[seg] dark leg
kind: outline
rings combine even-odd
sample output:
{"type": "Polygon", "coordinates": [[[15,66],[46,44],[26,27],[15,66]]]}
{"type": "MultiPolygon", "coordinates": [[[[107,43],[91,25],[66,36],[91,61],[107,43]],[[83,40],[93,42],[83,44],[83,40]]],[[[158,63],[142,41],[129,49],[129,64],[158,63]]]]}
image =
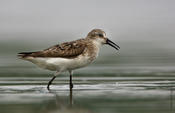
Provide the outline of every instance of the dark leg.
{"type": "Polygon", "coordinates": [[[70,86],[69,84],[71,90],[73,87],[72,78],[72,74],[70,74],[70,86]]]}
{"type": "Polygon", "coordinates": [[[72,71],[69,71],[70,75],[70,81],[69,85],[70,89],[70,107],[72,107],[73,103],[73,92],[72,87],[73,89],[72,77],[72,73],[73,75],[72,71]]]}
{"type": "Polygon", "coordinates": [[[55,74],[49,82],[47,86],[47,89],[50,90],[49,86],[53,83],[51,82],[56,78],[55,74]]]}

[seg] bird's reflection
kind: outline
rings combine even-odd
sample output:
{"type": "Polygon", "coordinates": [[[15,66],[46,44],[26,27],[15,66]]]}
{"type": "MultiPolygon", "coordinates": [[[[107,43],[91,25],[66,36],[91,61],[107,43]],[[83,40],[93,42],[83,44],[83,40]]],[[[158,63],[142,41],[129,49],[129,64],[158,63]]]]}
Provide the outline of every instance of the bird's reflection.
{"type": "Polygon", "coordinates": [[[81,112],[86,113],[91,113],[91,111],[85,108],[80,107],[80,105],[76,106],[73,103],[73,90],[71,87],[68,92],[67,91],[63,93],[65,94],[65,93],[69,93],[69,95],[67,96],[60,96],[60,94],[64,92],[60,91],[57,91],[51,90],[48,92],[54,95],[54,99],[53,97],[52,100],[49,100],[47,106],[45,106],[45,111],[43,112],[48,113],[54,113],[52,112],[57,113],[83,113],[81,112]]]}
{"type": "Polygon", "coordinates": [[[73,105],[73,90],[71,87],[69,90],[69,96],[65,98],[66,97],[61,97],[59,96],[59,92],[52,90],[49,91],[49,93],[51,93],[55,95],[55,99],[56,103],[55,101],[57,107],[62,106],[68,105],[68,106],[72,107],[73,105]],[[68,102],[66,104],[66,102],[68,98],[68,102]]]}
{"type": "Polygon", "coordinates": [[[173,99],[174,101],[173,96],[173,87],[170,87],[170,110],[173,111],[173,99]]]}
{"type": "Polygon", "coordinates": [[[70,88],[69,96],[70,104],[71,108],[73,104],[73,92],[72,88],[70,88]]]}

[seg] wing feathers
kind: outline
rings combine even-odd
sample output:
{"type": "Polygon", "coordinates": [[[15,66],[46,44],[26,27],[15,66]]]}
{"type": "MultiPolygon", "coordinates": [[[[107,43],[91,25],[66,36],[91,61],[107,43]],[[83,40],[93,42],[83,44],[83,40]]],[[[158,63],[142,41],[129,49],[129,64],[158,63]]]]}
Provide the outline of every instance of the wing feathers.
{"type": "Polygon", "coordinates": [[[34,52],[25,52],[19,53],[18,57],[19,56],[24,58],[25,57],[31,56],[32,57],[67,57],[65,58],[74,57],[80,55],[84,51],[86,46],[85,39],[82,39],[78,40],[70,42],[63,43],[59,45],[56,45],[42,51],[34,52]]]}

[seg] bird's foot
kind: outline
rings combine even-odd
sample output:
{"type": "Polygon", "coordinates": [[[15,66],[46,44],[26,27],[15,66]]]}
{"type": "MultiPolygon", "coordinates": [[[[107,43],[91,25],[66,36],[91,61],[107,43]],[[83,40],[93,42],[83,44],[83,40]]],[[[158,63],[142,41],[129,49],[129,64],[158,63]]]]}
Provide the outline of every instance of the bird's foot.
{"type": "Polygon", "coordinates": [[[73,88],[73,84],[71,82],[69,87],[72,89],[73,88]]]}
{"type": "Polygon", "coordinates": [[[49,92],[50,90],[50,88],[48,84],[47,89],[49,92]]]}

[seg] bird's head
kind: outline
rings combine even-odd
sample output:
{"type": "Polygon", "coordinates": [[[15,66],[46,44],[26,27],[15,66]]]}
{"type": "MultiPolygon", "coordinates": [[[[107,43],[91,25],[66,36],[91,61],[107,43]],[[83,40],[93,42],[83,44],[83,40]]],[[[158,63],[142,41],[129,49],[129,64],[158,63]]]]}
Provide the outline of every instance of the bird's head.
{"type": "Polygon", "coordinates": [[[87,38],[91,40],[96,43],[96,44],[100,46],[106,44],[107,44],[118,50],[121,48],[116,44],[107,38],[106,34],[103,30],[99,29],[94,29],[88,33],[87,38]]]}

